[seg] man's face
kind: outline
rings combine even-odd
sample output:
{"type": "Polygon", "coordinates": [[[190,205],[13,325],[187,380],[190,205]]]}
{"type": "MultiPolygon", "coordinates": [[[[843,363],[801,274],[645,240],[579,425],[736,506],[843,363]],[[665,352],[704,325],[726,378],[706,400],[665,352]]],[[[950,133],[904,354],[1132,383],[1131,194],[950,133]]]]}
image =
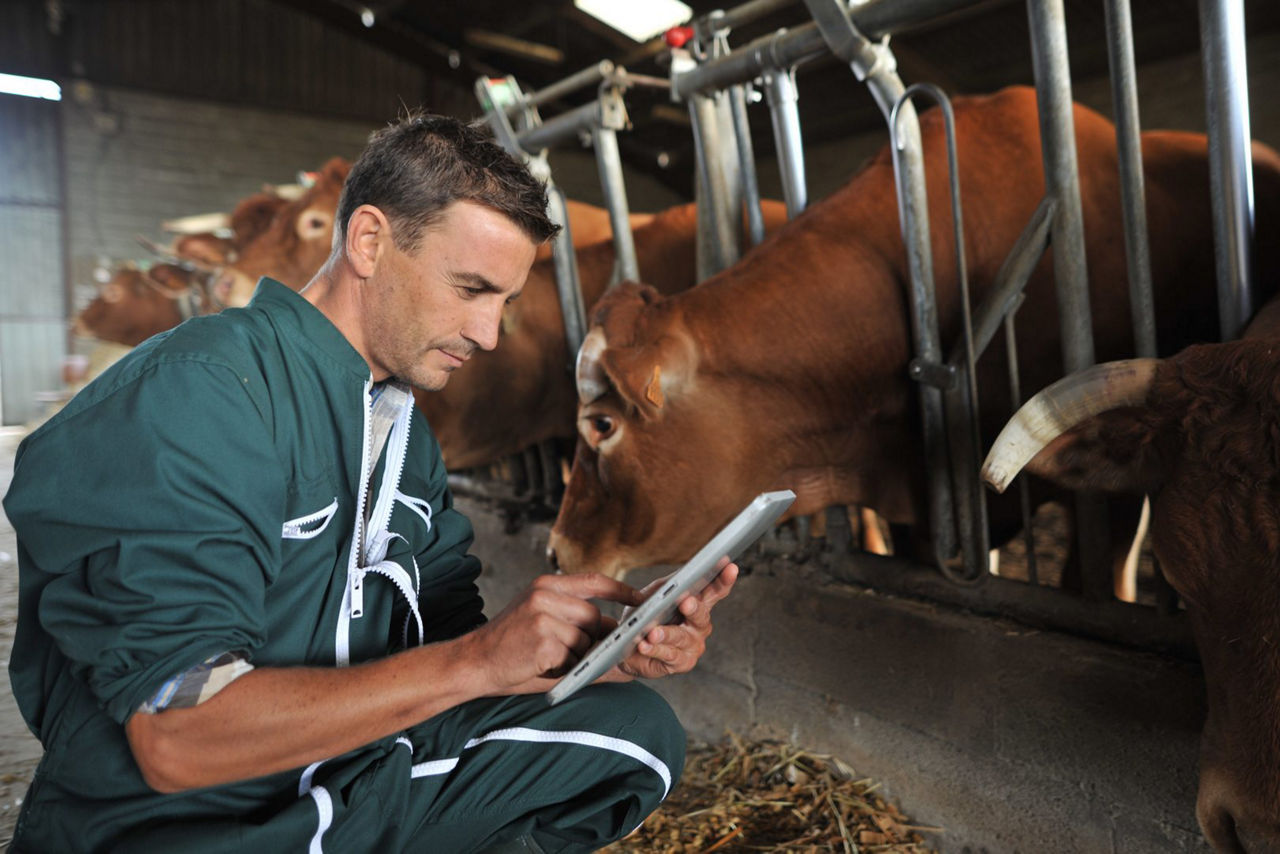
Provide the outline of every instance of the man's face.
{"type": "Polygon", "coordinates": [[[363,284],[366,354],[376,380],[391,375],[422,389],[438,390],[444,387],[450,374],[477,349],[491,350],[496,346],[503,307],[520,294],[534,259],[536,246],[514,222],[492,208],[466,201],[453,202],[434,225],[424,230],[414,253],[405,253],[390,243],[373,276],[363,284]]]}

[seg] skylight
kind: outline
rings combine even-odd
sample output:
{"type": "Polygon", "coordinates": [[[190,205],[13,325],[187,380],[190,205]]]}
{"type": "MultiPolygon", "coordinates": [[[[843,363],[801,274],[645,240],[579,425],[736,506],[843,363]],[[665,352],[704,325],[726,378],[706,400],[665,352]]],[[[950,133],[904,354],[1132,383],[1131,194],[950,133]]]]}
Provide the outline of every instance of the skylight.
{"type": "Polygon", "coordinates": [[[27,97],[41,98],[56,101],[61,100],[61,91],[59,86],[51,80],[0,73],[0,94],[10,94],[27,97]]]}
{"type": "Polygon", "coordinates": [[[574,0],[575,6],[638,42],[644,42],[674,26],[687,22],[692,16],[692,8],[678,0],[574,0]]]}

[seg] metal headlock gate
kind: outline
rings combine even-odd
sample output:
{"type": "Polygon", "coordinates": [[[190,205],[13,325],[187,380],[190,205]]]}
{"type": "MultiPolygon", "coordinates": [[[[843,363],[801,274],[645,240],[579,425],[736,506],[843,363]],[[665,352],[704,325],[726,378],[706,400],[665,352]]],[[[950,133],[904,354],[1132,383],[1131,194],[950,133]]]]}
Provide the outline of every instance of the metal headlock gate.
{"type": "MultiPolygon", "coordinates": [[[[689,46],[672,48],[671,99],[687,103],[696,139],[699,281],[737,262],[744,216],[754,244],[763,230],[746,104],[756,88],[766,93],[789,218],[807,206],[795,72],[799,64],[831,54],[847,64],[874,97],[887,122],[898,190],[900,224],[907,253],[915,356],[908,371],[918,383],[929,490],[928,506],[936,569],[870,555],[833,568],[839,575],[880,587],[1130,644],[1189,652],[1193,647],[1185,621],[1176,616],[1173,593],[1165,587],[1158,610],[1110,601],[1110,568],[1104,559],[1105,519],[1100,496],[1079,493],[1075,513],[1085,592],[1083,599],[1036,585],[1034,561],[1029,567],[1031,585],[989,575],[986,499],[977,474],[981,456],[974,363],[1003,326],[1009,354],[1009,383],[1015,407],[1021,401],[1013,321],[1032,271],[1051,245],[1066,371],[1082,370],[1094,361],[1063,0],[1026,0],[1039,112],[1046,193],[999,270],[995,285],[975,312],[968,302],[953,119],[946,95],[932,84],[903,85],[888,41],[895,32],[991,2],[986,0],[802,0],[809,20],[730,49],[732,30],[785,7],[801,8],[798,0],[754,0],[695,20],[689,46]],[[914,98],[922,94],[939,103],[945,117],[957,254],[956,263],[963,305],[961,341],[943,355],[936,309],[923,155],[914,98]]],[[[1237,336],[1253,311],[1250,264],[1253,214],[1242,0],[1200,0],[1218,292],[1223,339],[1237,336]]],[[[614,138],[626,73],[605,62],[527,97],[509,80],[507,98],[494,93],[494,81],[478,81],[477,92],[499,139],[547,178],[545,147],[585,134],[592,135],[620,258],[634,259],[614,138]],[[543,125],[535,107],[580,87],[600,84],[599,99],[543,125]]],[[[1156,344],[1129,0],[1104,0],[1116,129],[1126,256],[1138,356],[1155,356],[1156,344]]],[[[586,332],[580,293],[572,266],[572,247],[565,233],[556,248],[557,274],[571,353],[586,332]]],[[[1022,504],[1032,562],[1030,499],[1022,485],[1022,504]]]]}
{"type": "MultiPolygon", "coordinates": [[[[554,181],[547,157],[548,149],[588,139],[595,154],[604,200],[609,215],[616,260],[610,284],[640,278],[634,242],[629,222],[629,209],[616,133],[629,127],[624,93],[633,86],[668,87],[667,80],[630,73],[607,59],[533,93],[524,93],[514,77],[477,79],[474,90],[497,141],[508,151],[524,160],[535,175],[547,185],[550,219],[562,228],[553,242],[553,260],[556,283],[569,353],[576,354],[586,333],[586,316],[565,196],[554,181]],[[590,102],[544,122],[538,108],[571,93],[596,86],[598,96],[590,102]]],[[[532,497],[556,504],[561,490],[558,453],[553,442],[545,442],[523,453],[511,468],[521,470],[520,478],[531,487],[532,497]]],[[[524,497],[461,473],[454,473],[449,477],[454,488],[474,494],[507,499],[524,497]]]]}
{"type": "MultiPolygon", "coordinates": [[[[758,207],[745,118],[733,113],[728,123],[738,147],[725,144],[725,118],[712,122],[709,102],[736,108],[744,85],[762,85],[768,98],[788,211],[792,216],[805,206],[804,171],[796,109],[795,67],[820,56],[832,55],[849,64],[857,80],[866,84],[887,120],[898,189],[900,224],[907,249],[915,355],[909,373],[918,382],[929,489],[928,506],[938,572],[869,556],[842,573],[883,588],[927,596],[1123,642],[1187,651],[1192,647],[1184,620],[1173,618],[1175,599],[1166,587],[1158,611],[1110,601],[1110,568],[1104,558],[1105,519],[1099,495],[1078,494],[1075,516],[1085,587],[1083,600],[1033,584],[1022,584],[989,575],[986,504],[978,473],[981,457],[974,363],[1003,325],[1008,344],[1010,385],[1015,406],[1020,400],[1013,322],[1025,284],[1047,248],[1052,247],[1066,371],[1075,372],[1094,362],[1063,0],[1026,0],[1039,111],[1046,194],[1002,266],[991,293],[973,313],[967,293],[953,121],[948,100],[939,88],[921,83],[907,89],[898,76],[888,37],[908,27],[984,4],[970,0],[803,0],[811,20],[730,50],[727,39],[732,28],[796,3],[792,0],[756,0],[726,12],[715,12],[694,22],[695,46],[672,61],[672,97],[689,103],[698,140],[699,171],[712,191],[708,240],[730,233],[745,205],[748,215],[758,207]],[[963,305],[962,340],[944,358],[938,332],[920,130],[912,98],[925,93],[940,104],[946,121],[958,271],[963,305]]],[[[1242,0],[1200,0],[1219,302],[1224,340],[1237,335],[1253,311],[1249,263],[1252,235],[1252,190],[1242,0]]],[[[1156,348],[1129,0],[1104,0],[1113,91],[1125,242],[1138,356],[1155,356],[1156,348]]],[[[726,244],[712,273],[736,261],[736,244],[726,244]]],[[[1030,501],[1022,484],[1023,517],[1030,537],[1030,501]]]]}

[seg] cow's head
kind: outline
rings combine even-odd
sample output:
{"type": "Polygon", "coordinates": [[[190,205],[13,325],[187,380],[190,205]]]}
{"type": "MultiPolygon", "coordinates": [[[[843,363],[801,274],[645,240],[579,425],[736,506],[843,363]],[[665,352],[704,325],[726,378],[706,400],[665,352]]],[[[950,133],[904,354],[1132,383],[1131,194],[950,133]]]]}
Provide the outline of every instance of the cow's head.
{"type": "Polygon", "coordinates": [[[100,287],[97,297],[77,315],[72,329],[77,336],[133,346],[153,335],[171,328],[181,322],[182,312],[176,301],[190,295],[193,285],[193,272],[168,264],[156,264],[146,271],[132,265],[123,266],[115,272],[110,280],[100,287]]]}
{"type": "Polygon", "coordinates": [[[995,442],[983,473],[1001,491],[1023,465],[1030,471],[1067,487],[1145,493],[1151,497],[1151,544],[1164,573],[1186,603],[1205,672],[1209,710],[1202,741],[1197,817],[1207,838],[1219,851],[1280,851],[1280,339],[1262,338],[1191,348],[1167,360],[1136,360],[1099,366],[1050,386],[1022,407],[995,442]]]}
{"type": "Polygon", "coordinates": [[[739,463],[753,452],[747,431],[751,418],[707,360],[673,304],[648,286],[625,284],[602,297],[595,312],[595,322],[581,348],[577,361],[579,443],[565,496],[548,544],[548,554],[559,568],[568,572],[599,571],[618,577],[633,567],[678,562],[688,558],[716,529],[728,521],[764,484],[750,482],[753,468],[739,463]]]}
{"type": "Polygon", "coordinates": [[[247,304],[260,277],[269,276],[294,289],[302,289],[330,255],[336,209],[343,184],[350,170],[350,162],[334,157],[317,173],[314,184],[294,201],[282,204],[270,215],[267,227],[239,249],[235,262],[222,273],[215,285],[215,294],[225,305],[242,306],[247,304]]]}

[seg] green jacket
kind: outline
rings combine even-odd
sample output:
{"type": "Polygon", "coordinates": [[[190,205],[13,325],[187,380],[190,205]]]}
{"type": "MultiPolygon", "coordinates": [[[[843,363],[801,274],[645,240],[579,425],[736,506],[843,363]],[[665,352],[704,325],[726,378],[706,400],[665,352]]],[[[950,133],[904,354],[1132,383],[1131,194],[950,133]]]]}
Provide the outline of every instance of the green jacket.
{"type": "MultiPolygon", "coordinates": [[[[243,649],[254,666],[345,666],[419,642],[419,617],[425,642],[456,636],[482,622],[469,522],[453,510],[438,446],[411,402],[400,415],[381,456],[368,498],[373,504],[365,556],[355,548],[369,454],[369,367],[328,319],[293,291],[265,279],[249,307],[193,320],[141,344],[21,444],[5,509],[19,537],[20,615],[9,675],[22,714],[47,751],[23,807],[14,849],[47,851],[145,849],[177,839],[161,827],[176,821],[185,851],[204,850],[197,840],[222,828],[242,828],[260,816],[280,843],[310,837],[316,810],[300,789],[301,770],[188,793],[161,796],[145,785],[127,744],[122,725],[167,679],[218,653],[243,649]]],[[[325,764],[364,766],[393,749],[392,737],[325,764]]]]}

